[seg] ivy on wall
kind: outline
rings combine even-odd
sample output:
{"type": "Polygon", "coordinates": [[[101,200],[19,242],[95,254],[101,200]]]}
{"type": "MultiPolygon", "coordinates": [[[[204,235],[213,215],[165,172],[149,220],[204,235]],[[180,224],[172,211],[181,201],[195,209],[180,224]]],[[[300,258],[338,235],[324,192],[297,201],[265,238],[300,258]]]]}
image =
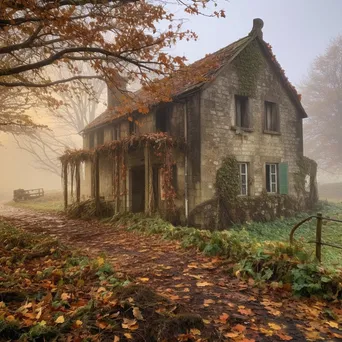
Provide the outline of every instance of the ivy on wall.
{"type": "Polygon", "coordinates": [[[238,88],[239,95],[248,96],[252,97],[255,96],[259,75],[263,65],[263,57],[257,42],[254,40],[243,50],[240,53],[237,57],[234,62],[234,66],[236,70],[238,76],[239,84],[239,90],[238,88]]]}
{"type": "Polygon", "coordinates": [[[299,171],[295,175],[295,189],[298,195],[299,196],[304,194],[304,200],[306,201],[305,205],[309,208],[311,208],[317,203],[318,199],[318,194],[316,181],[317,179],[317,163],[313,160],[304,156],[297,159],[297,164],[299,171]],[[309,191],[307,191],[306,184],[307,179],[309,182],[308,187],[309,191]]]}
{"type": "Polygon", "coordinates": [[[223,161],[221,167],[217,171],[216,176],[216,180],[215,185],[218,197],[229,205],[233,205],[235,203],[240,190],[239,187],[239,174],[238,163],[235,157],[231,156],[227,156],[223,161]]]}

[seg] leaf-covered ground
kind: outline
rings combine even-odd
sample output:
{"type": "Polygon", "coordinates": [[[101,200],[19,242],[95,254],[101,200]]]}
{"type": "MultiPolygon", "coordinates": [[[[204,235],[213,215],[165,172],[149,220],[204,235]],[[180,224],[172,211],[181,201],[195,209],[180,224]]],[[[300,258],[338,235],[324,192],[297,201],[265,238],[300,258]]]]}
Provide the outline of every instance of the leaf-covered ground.
{"type": "MultiPolygon", "coordinates": [[[[205,327],[216,330],[218,334],[213,341],[293,341],[338,340],[342,338],[342,308],[340,302],[329,303],[313,299],[295,298],[283,289],[256,288],[252,281],[245,283],[226,273],[225,260],[206,257],[194,250],[184,250],[179,243],[161,240],[158,236],[148,236],[128,231],[121,226],[114,230],[108,226],[94,221],[87,222],[75,220],[68,220],[61,216],[49,215],[10,208],[2,208],[0,212],[11,223],[30,232],[43,232],[50,236],[57,237],[67,245],[80,248],[95,256],[102,252],[106,253],[107,259],[117,271],[116,276],[120,279],[132,279],[136,283],[148,286],[181,306],[185,305],[202,317],[205,327]]],[[[205,341],[206,336],[196,335],[197,340],[205,341]]],[[[185,342],[188,337],[184,336],[185,342]]],[[[138,337],[134,335],[133,340],[138,337]]]]}
{"type": "Polygon", "coordinates": [[[145,285],[139,285],[117,278],[112,266],[102,256],[92,259],[81,253],[72,251],[51,237],[25,232],[0,221],[0,341],[130,341],[182,341],[215,340],[217,335],[213,329],[206,327],[200,316],[185,311],[185,307],[177,304],[157,294],[145,285]]]}

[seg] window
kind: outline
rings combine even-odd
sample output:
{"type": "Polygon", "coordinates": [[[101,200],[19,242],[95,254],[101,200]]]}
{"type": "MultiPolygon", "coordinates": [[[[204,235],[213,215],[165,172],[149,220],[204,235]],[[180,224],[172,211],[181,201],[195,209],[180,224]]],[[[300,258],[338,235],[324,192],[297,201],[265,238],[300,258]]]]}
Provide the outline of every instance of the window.
{"type": "Polygon", "coordinates": [[[104,129],[99,129],[97,133],[97,143],[98,147],[99,145],[103,145],[104,143],[104,129]]]}
{"type": "Polygon", "coordinates": [[[112,130],[112,140],[120,140],[120,125],[117,125],[113,127],[112,130]]]}
{"type": "Polygon", "coordinates": [[[266,189],[268,193],[277,193],[278,191],[278,164],[266,164],[266,189]]]}
{"type": "Polygon", "coordinates": [[[247,196],[248,194],[248,164],[246,163],[239,163],[239,167],[240,185],[240,195],[247,196]]]}
{"type": "Polygon", "coordinates": [[[249,128],[249,124],[248,105],[248,97],[244,96],[240,96],[236,95],[235,98],[236,121],[236,126],[238,127],[245,128],[249,128]]]}
{"type": "Polygon", "coordinates": [[[89,149],[93,149],[95,145],[95,136],[94,132],[90,132],[89,135],[89,149]]]}
{"type": "Polygon", "coordinates": [[[280,130],[279,117],[278,113],[277,104],[272,102],[267,102],[266,100],[265,105],[265,129],[266,131],[275,132],[279,132],[280,130]]]}
{"type": "Polygon", "coordinates": [[[156,131],[159,132],[168,132],[169,126],[169,112],[166,110],[161,109],[157,110],[155,118],[156,122],[156,131]]]}
{"type": "Polygon", "coordinates": [[[133,121],[129,121],[129,133],[130,135],[135,134],[136,134],[137,129],[136,124],[134,119],[131,120],[133,121]]]}

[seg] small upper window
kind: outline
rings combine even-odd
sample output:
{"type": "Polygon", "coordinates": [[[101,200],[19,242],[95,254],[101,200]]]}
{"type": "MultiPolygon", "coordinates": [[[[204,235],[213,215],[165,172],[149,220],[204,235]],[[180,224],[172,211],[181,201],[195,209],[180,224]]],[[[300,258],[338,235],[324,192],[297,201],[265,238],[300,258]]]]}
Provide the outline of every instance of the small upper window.
{"type": "Polygon", "coordinates": [[[132,121],[129,121],[129,133],[130,135],[135,134],[136,134],[137,130],[137,126],[135,121],[133,118],[132,121]]]}
{"type": "Polygon", "coordinates": [[[266,189],[268,193],[278,193],[278,164],[266,164],[266,189]]]}
{"type": "Polygon", "coordinates": [[[235,95],[235,100],[236,120],[236,126],[238,127],[245,128],[249,128],[250,124],[249,122],[248,105],[248,97],[235,95]]]}
{"type": "Polygon", "coordinates": [[[247,196],[248,194],[248,164],[246,163],[239,163],[239,169],[240,187],[240,195],[247,196]]]}
{"type": "Polygon", "coordinates": [[[103,129],[99,129],[97,132],[97,145],[100,146],[98,145],[103,145],[104,143],[104,129],[102,128],[103,129]]]}
{"type": "Polygon", "coordinates": [[[156,125],[156,131],[159,132],[168,132],[169,128],[169,114],[167,110],[158,109],[156,113],[155,119],[156,125]]]}
{"type": "Polygon", "coordinates": [[[112,140],[120,140],[120,125],[115,125],[117,126],[113,126],[112,131],[112,140]]]}
{"type": "Polygon", "coordinates": [[[95,136],[94,132],[90,132],[89,135],[89,149],[93,149],[95,145],[95,136]]]}
{"type": "Polygon", "coordinates": [[[278,113],[277,104],[272,102],[267,102],[266,100],[265,105],[265,130],[268,131],[275,132],[279,132],[280,130],[279,117],[278,113]]]}

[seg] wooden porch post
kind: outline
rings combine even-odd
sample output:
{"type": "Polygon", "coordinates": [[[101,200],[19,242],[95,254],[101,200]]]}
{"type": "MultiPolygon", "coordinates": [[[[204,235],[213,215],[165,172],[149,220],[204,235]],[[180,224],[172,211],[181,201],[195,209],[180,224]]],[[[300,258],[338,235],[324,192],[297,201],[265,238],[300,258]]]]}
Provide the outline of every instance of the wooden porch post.
{"type": "Polygon", "coordinates": [[[121,160],[119,150],[117,150],[116,153],[115,164],[116,162],[115,168],[116,166],[115,173],[115,192],[116,196],[115,199],[115,203],[116,213],[119,213],[120,211],[120,169],[120,164],[121,160]]]}
{"type": "Polygon", "coordinates": [[[63,164],[63,179],[64,185],[63,183],[64,201],[64,209],[66,210],[68,206],[68,163],[66,162],[64,163],[63,164]]]}
{"type": "Polygon", "coordinates": [[[99,158],[98,153],[95,153],[94,160],[94,166],[95,170],[94,171],[94,179],[95,187],[94,185],[95,191],[95,196],[96,214],[98,216],[100,216],[100,188],[99,190],[100,185],[99,166],[99,158]]]}
{"type": "Polygon", "coordinates": [[[80,185],[81,187],[80,180],[80,164],[78,161],[76,164],[75,170],[76,186],[76,199],[77,203],[80,203],[80,185]]]}
{"type": "Polygon", "coordinates": [[[152,168],[151,155],[150,149],[148,145],[145,145],[144,150],[145,175],[145,213],[149,215],[152,213],[153,196],[152,192],[153,180],[152,168]]]}

